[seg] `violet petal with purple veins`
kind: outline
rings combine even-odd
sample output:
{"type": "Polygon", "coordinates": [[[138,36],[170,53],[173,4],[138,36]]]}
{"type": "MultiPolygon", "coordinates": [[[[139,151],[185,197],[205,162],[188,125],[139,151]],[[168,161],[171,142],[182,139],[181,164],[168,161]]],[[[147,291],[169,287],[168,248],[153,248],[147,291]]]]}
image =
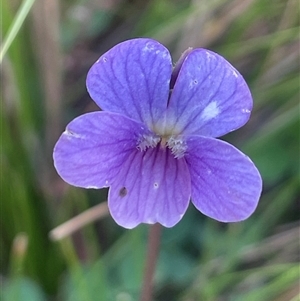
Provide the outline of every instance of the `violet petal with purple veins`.
{"type": "Polygon", "coordinates": [[[167,227],[171,227],[180,221],[188,206],[190,198],[197,209],[207,216],[223,222],[236,222],[248,218],[256,208],[262,189],[262,181],[259,173],[252,161],[245,155],[231,145],[216,138],[235,130],[244,125],[249,119],[253,103],[250,91],[242,76],[220,55],[205,49],[189,49],[174,69],[169,51],[158,42],[150,39],[139,38],[120,43],[101,56],[91,68],[87,77],[87,89],[93,99],[104,111],[85,114],[73,120],[59,139],[54,149],[54,163],[58,173],[65,181],[75,186],[87,188],[97,188],[109,187],[108,204],[112,216],[118,224],[126,228],[132,228],[141,223],[153,224],[157,222],[167,227]]]}

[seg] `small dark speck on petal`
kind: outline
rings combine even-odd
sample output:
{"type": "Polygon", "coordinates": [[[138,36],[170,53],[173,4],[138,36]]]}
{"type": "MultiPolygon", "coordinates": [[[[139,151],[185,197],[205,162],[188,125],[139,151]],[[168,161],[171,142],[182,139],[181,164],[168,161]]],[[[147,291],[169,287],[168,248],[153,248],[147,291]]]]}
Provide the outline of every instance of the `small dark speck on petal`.
{"type": "Polygon", "coordinates": [[[119,192],[119,196],[121,197],[125,197],[127,195],[127,191],[126,187],[122,187],[119,192]]]}

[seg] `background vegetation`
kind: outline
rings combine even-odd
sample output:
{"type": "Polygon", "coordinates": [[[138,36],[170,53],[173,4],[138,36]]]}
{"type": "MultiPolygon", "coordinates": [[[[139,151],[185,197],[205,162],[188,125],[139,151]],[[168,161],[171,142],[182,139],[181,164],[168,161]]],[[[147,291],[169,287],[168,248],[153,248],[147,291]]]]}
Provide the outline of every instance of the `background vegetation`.
{"type": "MultiPolygon", "coordinates": [[[[75,301],[131,301],[138,300],[146,252],[147,226],[142,225],[131,231],[121,229],[102,209],[105,216],[56,241],[49,237],[50,230],[80,213],[106,200],[107,190],[89,191],[68,186],[55,173],[52,161],[53,146],[67,123],[80,114],[98,109],[86,92],[85,79],[88,69],[101,54],[117,43],[130,38],[143,36],[155,38],[168,47],[175,61],[187,47],[206,47],[223,55],[243,74],[253,93],[254,107],[252,118],[246,126],[224,138],[250,156],[257,165],[264,180],[264,191],[257,211],[245,222],[227,225],[219,223],[202,215],[191,206],[181,222],[173,228],[163,230],[162,245],[155,280],[155,300],[206,301],[262,301],[273,300],[278,301],[299,300],[299,128],[299,3],[295,0],[192,0],[188,1],[170,0],[114,0],[32,1],[2,0],[1,7],[3,41],[13,40],[1,64],[1,202],[0,229],[1,300],[24,301],[62,300],[75,301]]],[[[87,216],[92,221],[93,211],[88,211],[87,216]]]]}

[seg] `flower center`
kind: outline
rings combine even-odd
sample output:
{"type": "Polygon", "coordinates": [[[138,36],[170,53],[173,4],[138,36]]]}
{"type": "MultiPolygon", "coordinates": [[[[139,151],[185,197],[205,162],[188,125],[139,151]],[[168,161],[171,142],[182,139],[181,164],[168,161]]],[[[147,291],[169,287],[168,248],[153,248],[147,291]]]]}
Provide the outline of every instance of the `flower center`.
{"type": "Polygon", "coordinates": [[[164,149],[169,148],[174,156],[174,157],[178,159],[183,157],[187,148],[186,142],[183,140],[181,136],[169,135],[163,135],[149,134],[147,135],[143,135],[138,139],[137,148],[142,151],[144,151],[148,148],[161,147],[159,148],[164,149]]]}

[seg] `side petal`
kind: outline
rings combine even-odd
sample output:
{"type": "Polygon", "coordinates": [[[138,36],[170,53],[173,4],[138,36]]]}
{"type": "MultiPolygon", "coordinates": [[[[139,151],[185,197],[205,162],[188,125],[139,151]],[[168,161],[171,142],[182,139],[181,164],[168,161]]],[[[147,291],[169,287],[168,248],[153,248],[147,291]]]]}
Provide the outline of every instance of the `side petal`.
{"type": "Polygon", "coordinates": [[[147,124],[151,129],[154,122],[161,118],[166,109],[167,105],[172,68],[171,58],[168,50],[162,44],[150,39],[139,38],[123,42],[117,45],[101,56],[95,64],[91,68],[87,77],[87,89],[92,99],[104,110],[119,113],[135,120],[147,124]]]}
{"type": "Polygon", "coordinates": [[[262,180],[260,175],[254,164],[248,157],[231,145],[223,141],[212,138],[194,136],[189,138],[187,142],[188,148],[186,159],[191,174],[192,190],[191,196],[192,201],[196,208],[204,214],[219,221],[226,222],[235,222],[243,220],[247,218],[253,213],[257,206],[262,188],[262,180]]]}
{"type": "Polygon", "coordinates": [[[137,146],[138,136],[139,134],[143,135],[148,130],[142,125],[121,115],[108,112],[93,112],[81,116],[75,119],[67,126],[66,130],[61,136],[55,146],[53,155],[55,168],[62,179],[72,185],[87,188],[97,188],[108,187],[114,177],[120,170],[123,163],[137,146]]]}
{"type": "Polygon", "coordinates": [[[252,99],[251,94],[247,85],[240,73],[228,62],[222,57],[215,53],[205,49],[194,49],[187,57],[183,63],[181,68],[172,93],[168,110],[168,119],[171,120],[171,127],[176,128],[176,132],[212,137],[218,137],[237,129],[245,124],[249,119],[252,108],[252,99]]]}
{"type": "Polygon", "coordinates": [[[108,205],[112,216],[118,224],[126,228],[132,228],[141,223],[149,223],[147,224],[159,223],[166,227],[171,227],[177,223],[183,216],[188,206],[190,197],[190,178],[188,169],[184,159],[175,159],[168,149],[163,149],[159,147],[149,148],[145,152],[133,151],[110,188],[108,199],[108,205]]]}

